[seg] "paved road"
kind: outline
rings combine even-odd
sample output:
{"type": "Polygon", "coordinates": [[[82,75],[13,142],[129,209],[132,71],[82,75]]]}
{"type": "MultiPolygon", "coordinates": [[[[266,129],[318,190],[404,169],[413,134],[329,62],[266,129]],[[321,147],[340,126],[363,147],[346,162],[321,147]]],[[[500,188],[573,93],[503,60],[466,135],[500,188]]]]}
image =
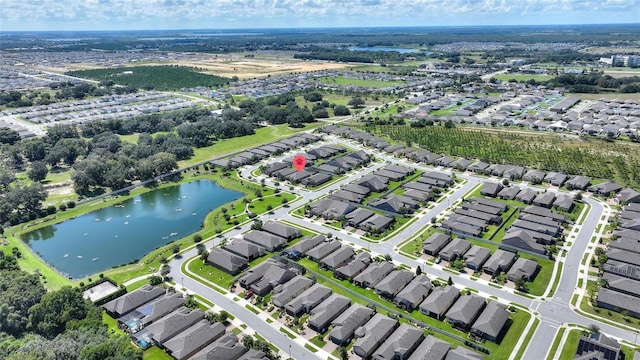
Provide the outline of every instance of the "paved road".
{"type": "MultiPolygon", "coordinates": [[[[276,209],[271,214],[263,216],[262,220],[286,220],[321,233],[333,232],[341,240],[370,250],[378,255],[391,254],[394,261],[414,267],[421,266],[424,272],[433,277],[447,278],[451,276],[453,281],[457,286],[477,289],[484,296],[494,296],[504,303],[516,303],[537,312],[541,322],[524,355],[523,359],[543,359],[551,345],[558,327],[568,323],[587,325],[594,323],[599,325],[603,333],[633,342],[635,335],[631,332],[589,319],[575,313],[569,304],[574,292],[579,272],[580,263],[603,212],[603,206],[599,202],[589,198],[584,200],[592,206],[564,261],[564,270],[554,297],[550,299],[532,299],[521,296],[506,288],[498,289],[481,280],[471,280],[468,275],[456,275],[443,271],[439,265],[428,266],[421,260],[414,260],[399,254],[395,251],[399,243],[414,235],[417,231],[430,222],[431,218],[440,214],[449,206],[478,184],[487,180],[466,174],[456,174],[467,182],[455,190],[444,202],[435,204],[434,208],[421,215],[419,219],[402,230],[391,239],[381,243],[371,243],[351,234],[333,231],[321,225],[321,223],[311,219],[302,219],[289,215],[288,211],[323,196],[345,184],[350,182],[385,165],[389,162],[401,165],[408,165],[409,161],[397,159],[368,149],[362,149],[384,160],[357,172],[350,173],[343,179],[322,189],[312,192],[297,187],[293,192],[301,196],[299,200],[289,203],[290,207],[276,209]]],[[[295,359],[302,359],[306,356],[317,357],[292,341],[278,333],[274,333],[270,326],[240,305],[226,298],[221,294],[185,276],[184,285],[190,291],[199,293],[232,313],[281,349],[287,349],[290,342],[299,348],[293,349],[295,359]]],[[[361,149],[360,145],[346,140],[329,136],[325,142],[338,143],[361,149]]],[[[179,271],[183,259],[172,260],[172,273],[175,278],[183,276],[179,271]]],[[[249,229],[249,224],[225,234],[226,237],[234,237],[249,229]]],[[[241,168],[241,177],[248,178],[256,166],[241,168]]],[[[429,171],[434,169],[410,163],[412,167],[429,171]]],[[[270,186],[275,186],[270,179],[265,178],[265,183],[270,186]]],[[[276,161],[291,155],[290,153],[269,161],[276,161]]],[[[195,255],[193,249],[185,258],[195,255]]],[[[209,247],[219,240],[214,240],[209,247]]]]}

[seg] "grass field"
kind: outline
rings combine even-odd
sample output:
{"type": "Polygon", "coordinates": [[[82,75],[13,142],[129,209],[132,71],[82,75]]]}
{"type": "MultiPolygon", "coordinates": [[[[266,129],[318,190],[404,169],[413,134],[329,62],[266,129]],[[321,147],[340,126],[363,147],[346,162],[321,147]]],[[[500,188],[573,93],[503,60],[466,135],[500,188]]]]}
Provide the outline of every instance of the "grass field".
{"type": "Polygon", "coordinates": [[[512,79],[514,79],[519,82],[522,81],[527,81],[532,79],[536,81],[547,81],[553,78],[553,76],[549,75],[522,74],[501,74],[494,77],[498,79],[499,80],[504,81],[508,81],[512,79]]]}
{"type": "Polygon", "coordinates": [[[352,85],[361,87],[374,88],[382,88],[405,84],[401,81],[389,81],[377,80],[361,79],[342,77],[337,76],[335,77],[325,77],[317,78],[314,80],[321,82],[329,84],[340,85],[352,85]]]}
{"type": "Polygon", "coordinates": [[[214,145],[206,147],[194,149],[194,156],[190,159],[178,162],[179,167],[185,167],[211,159],[227,155],[252,147],[263,145],[287,137],[291,136],[296,133],[322,126],[325,123],[319,122],[305,124],[305,128],[290,128],[286,124],[263,127],[256,129],[256,134],[217,141],[214,145]]]}

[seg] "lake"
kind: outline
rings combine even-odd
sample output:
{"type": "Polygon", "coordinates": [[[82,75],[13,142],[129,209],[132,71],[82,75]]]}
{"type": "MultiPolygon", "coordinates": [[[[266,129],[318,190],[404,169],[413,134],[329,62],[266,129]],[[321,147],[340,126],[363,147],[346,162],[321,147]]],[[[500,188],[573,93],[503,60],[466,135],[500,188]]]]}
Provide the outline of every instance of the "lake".
{"type": "Polygon", "coordinates": [[[402,54],[405,53],[409,53],[418,52],[418,50],[417,49],[405,48],[398,48],[378,47],[349,47],[348,50],[353,51],[380,51],[387,52],[394,51],[402,54]]]}
{"type": "Polygon", "coordinates": [[[76,279],[103,271],[117,265],[126,264],[142,257],[156,248],[198,231],[206,215],[215,208],[242,197],[243,193],[223,188],[210,180],[200,180],[156,190],[137,196],[115,205],[95,211],[61,223],[36,230],[23,235],[23,240],[44,260],[62,273],[76,279]]]}

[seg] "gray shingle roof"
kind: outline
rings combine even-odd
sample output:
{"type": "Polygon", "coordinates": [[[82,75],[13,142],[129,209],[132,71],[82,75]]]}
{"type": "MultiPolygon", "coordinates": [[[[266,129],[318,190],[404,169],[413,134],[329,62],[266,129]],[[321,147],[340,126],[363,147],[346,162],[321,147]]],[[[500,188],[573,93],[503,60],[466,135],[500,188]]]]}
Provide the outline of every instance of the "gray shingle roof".
{"type": "Polygon", "coordinates": [[[156,287],[149,285],[145,285],[135,291],[124,295],[111,301],[106,303],[103,307],[109,312],[118,316],[121,316],[150,301],[157,298],[165,293],[165,289],[161,287],[156,287]]]}
{"type": "Polygon", "coordinates": [[[394,296],[409,283],[413,279],[414,275],[413,273],[405,270],[395,270],[390,273],[383,279],[374,287],[376,293],[385,295],[390,296],[394,296]]]}
{"type": "Polygon", "coordinates": [[[353,347],[354,352],[358,355],[365,358],[372,354],[375,349],[392,333],[398,323],[397,320],[392,319],[387,316],[380,313],[377,313],[365,324],[356,330],[354,334],[357,339],[354,344],[353,347]]]}
{"type": "Polygon", "coordinates": [[[273,292],[272,299],[273,304],[279,307],[282,307],[291,300],[313,285],[314,281],[310,279],[301,275],[298,275],[289,281],[283,284],[281,284],[275,287],[273,292]]]}
{"type": "Polygon", "coordinates": [[[366,283],[370,286],[374,286],[384,278],[388,274],[394,269],[393,264],[386,262],[370,264],[365,270],[354,278],[354,282],[357,282],[362,284],[366,283]]]}
{"type": "Polygon", "coordinates": [[[231,333],[227,333],[195,354],[190,360],[218,360],[222,359],[229,360],[236,360],[248,350],[240,343],[235,335],[231,333]]]}
{"type": "Polygon", "coordinates": [[[341,246],[339,249],[333,252],[329,255],[322,259],[321,263],[331,269],[335,269],[338,266],[340,266],[350,259],[355,255],[355,252],[351,246],[341,246]]]}
{"type": "Polygon", "coordinates": [[[335,341],[333,342],[342,343],[351,339],[356,329],[364,324],[374,315],[374,311],[371,309],[358,304],[354,304],[332,321],[333,329],[329,332],[329,336],[335,341]]]}
{"type": "Polygon", "coordinates": [[[432,335],[428,335],[416,349],[408,360],[443,360],[450,349],[452,345],[448,343],[437,338],[432,335]]]}
{"type": "Polygon", "coordinates": [[[247,265],[247,261],[243,258],[219,248],[213,248],[209,253],[207,258],[207,262],[212,264],[217,267],[222,269],[227,272],[231,274],[236,274],[243,268],[247,265]]]}
{"type": "Polygon", "coordinates": [[[455,300],[459,297],[460,293],[455,287],[451,286],[443,287],[436,287],[426,299],[419,306],[422,311],[426,313],[432,313],[441,316],[448,310],[455,300]]]}
{"type": "Polygon", "coordinates": [[[509,314],[506,310],[505,306],[494,301],[491,301],[477,319],[473,325],[471,331],[476,334],[481,336],[485,334],[490,337],[495,339],[499,336],[508,320],[509,314]]]}
{"type": "Polygon", "coordinates": [[[432,286],[430,280],[427,276],[423,275],[418,275],[406,286],[398,293],[394,299],[394,303],[398,304],[402,302],[406,303],[413,308],[417,307],[427,296],[431,290],[432,286]]]}
{"type": "Polygon", "coordinates": [[[446,314],[446,319],[451,322],[458,323],[469,326],[473,323],[485,305],[485,299],[475,294],[468,294],[470,295],[461,296],[446,314]]]}
{"type": "Polygon", "coordinates": [[[171,356],[177,359],[185,359],[194,353],[198,349],[208,344],[222,336],[225,332],[225,326],[221,323],[210,324],[208,320],[203,319],[189,328],[163,344],[163,346],[171,356]]]}
{"type": "Polygon", "coordinates": [[[146,327],[146,330],[150,333],[153,340],[161,344],[183,331],[204,318],[204,312],[199,309],[191,310],[185,307],[182,307],[163,318],[146,327]]]}
{"type": "Polygon", "coordinates": [[[517,259],[510,269],[507,274],[507,278],[512,281],[518,278],[530,279],[534,275],[536,271],[538,266],[538,262],[534,260],[530,259],[526,259],[521,257],[517,259]]]}
{"type": "Polygon", "coordinates": [[[298,314],[304,311],[310,311],[318,305],[332,294],[332,290],[322,285],[318,284],[315,284],[303,292],[285,305],[285,310],[293,314],[298,314]]]}
{"type": "Polygon", "coordinates": [[[312,310],[311,315],[308,321],[309,326],[319,329],[326,326],[342,312],[350,306],[351,302],[348,298],[337,294],[333,294],[312,310]]]}
{"type": "Polygon", "coordinates": [[[402,323],[374,353],[372,359],[377,360],[394,360],[398,358],[408,358],[422,340],[424,336],[423,331],[407,324],[402,323]]]}

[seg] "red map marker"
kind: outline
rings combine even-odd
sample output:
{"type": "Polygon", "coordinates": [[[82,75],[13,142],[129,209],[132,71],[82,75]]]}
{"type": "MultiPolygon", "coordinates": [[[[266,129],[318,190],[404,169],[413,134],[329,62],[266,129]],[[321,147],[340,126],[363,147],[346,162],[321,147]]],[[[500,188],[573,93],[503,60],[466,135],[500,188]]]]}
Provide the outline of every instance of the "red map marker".
{"type": "Polygon", "coordinates": [[[293,164],[297,171],[299,172],[303,170],[305,166],[306,162],[306,158],[305,157],[301,155],[296,155],[293,160],[293,164]]]}

